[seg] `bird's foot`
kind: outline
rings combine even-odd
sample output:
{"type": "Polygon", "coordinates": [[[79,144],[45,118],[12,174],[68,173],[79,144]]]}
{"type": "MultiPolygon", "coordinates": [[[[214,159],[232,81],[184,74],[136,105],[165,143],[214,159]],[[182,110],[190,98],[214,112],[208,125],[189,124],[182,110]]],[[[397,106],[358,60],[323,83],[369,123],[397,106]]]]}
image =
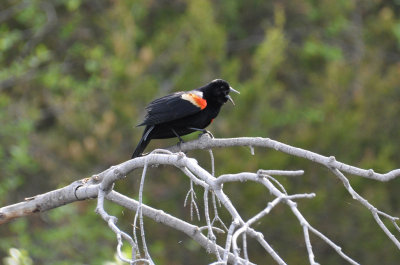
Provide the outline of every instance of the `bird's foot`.
{"type": "Polygon", "coordinates": [[[208,134],[210,138],[214,139],[212,138],[214,138],[213,134],[209,131],[204,129],[204,131],[202,131],[202,132],[199,136],[200,139],[203,135],[208,134]]]}
{"type": "Polygon", "coordinates": [[[199,138],[205,134],[207,134],[211,137],[209,138],[214,138],[213,134],[209,131],[205,129],[196,128],[190,127],[187,128],[194,131],[198,131],[202,132],[199,136],[199,138]]]}
{"type": "Polygon", "coordinates": [[[180,137],[179,138],[179,142],[177,144],[180,152],[181,151],[182,151],[181,145],[184,143],[185,143],[183,139],[180,137]]]}

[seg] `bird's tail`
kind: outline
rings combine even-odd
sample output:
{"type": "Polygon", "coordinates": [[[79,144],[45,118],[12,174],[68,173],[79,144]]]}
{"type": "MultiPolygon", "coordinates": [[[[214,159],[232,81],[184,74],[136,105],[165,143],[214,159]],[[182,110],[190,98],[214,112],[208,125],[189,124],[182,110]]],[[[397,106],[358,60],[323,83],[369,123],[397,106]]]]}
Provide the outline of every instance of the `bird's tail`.
{"type": "Polygon", "coordinates": [[[138,144],[132,155],[131,159],[135,158],[141,155],[146,147],[150,141],[150,139],[148,139],[144,140],[143,137],[138,144]]]}
{"type": "Polygon", "coordinates": [[[132,155],[131,159],[135,158],[141,155],[149,143],[151,139],[151,137],[149,137],[149,133],[151,132],[154,127],[155,126],[150,126],[152,127],[146,127],[146,129],[145,129],[142,137],[132,155]]]}

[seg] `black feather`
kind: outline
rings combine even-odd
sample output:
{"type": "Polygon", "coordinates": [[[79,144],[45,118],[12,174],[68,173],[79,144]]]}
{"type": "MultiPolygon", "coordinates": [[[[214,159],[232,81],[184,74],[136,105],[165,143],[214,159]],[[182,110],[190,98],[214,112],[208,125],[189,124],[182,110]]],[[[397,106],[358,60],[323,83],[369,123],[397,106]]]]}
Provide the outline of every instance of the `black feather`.
{"type": "Polygon", "coordinates": [[[153,130],[154,126],[146,126],[146,127],[143,133],[142,137],[133,153],[131,158],[134,158],[138,156],[143,153],[144,149],[146,148],[152,138],[148,137],[152,130],[153,130]]]}
{"type": "Polygon", "coordinates": [[[182,94],[191,92],[178,92],[173,94],[162,97],[153,101],[146,107],[147,113],[145,118],[143,122],[137,126],[149,125],[153,125],[167,122],[189,116],[196,113],[200,111],[201,109],[190,102],[181,98],[182,94]]]}

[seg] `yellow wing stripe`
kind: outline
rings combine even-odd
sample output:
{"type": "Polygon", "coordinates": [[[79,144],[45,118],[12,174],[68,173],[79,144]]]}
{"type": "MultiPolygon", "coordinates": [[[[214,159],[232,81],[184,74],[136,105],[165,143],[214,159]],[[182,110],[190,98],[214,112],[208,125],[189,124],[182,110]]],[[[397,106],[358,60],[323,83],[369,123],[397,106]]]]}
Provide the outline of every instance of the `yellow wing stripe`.
{"type": "Polygon", "coordinates": [[[186,93],[181,95],[182,99],[186,100],[190,102],[197,107],[199,107],[202,111],[207,105],[207,101],[201,97],[193,93],[186,93]]]}

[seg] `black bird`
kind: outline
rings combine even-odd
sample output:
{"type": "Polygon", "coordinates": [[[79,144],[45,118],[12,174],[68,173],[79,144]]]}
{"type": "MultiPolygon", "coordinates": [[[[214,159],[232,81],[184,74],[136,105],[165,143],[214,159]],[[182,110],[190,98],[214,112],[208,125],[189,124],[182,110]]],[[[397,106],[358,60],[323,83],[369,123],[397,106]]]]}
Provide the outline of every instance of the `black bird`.
{"type": "Polygon", "coordinates": [[[137,126],[146,126],[141,139],[132,155],[132,159],[141,155],[151,139],[161,139],[178,137],[181,142],[181,136],[189,134],[195,131],[208,132],[204,129],[208,126],[218,114],[222,105],[229,100],[234,105],[233,99],[229,96],[230,92],[240,93],[234,89],[225,81],[221,79],[216,79],[206,85],[191,91],[177,92],[160,98],[153,101],[146,107],[147,113],[143,122],[137,126]]]}

